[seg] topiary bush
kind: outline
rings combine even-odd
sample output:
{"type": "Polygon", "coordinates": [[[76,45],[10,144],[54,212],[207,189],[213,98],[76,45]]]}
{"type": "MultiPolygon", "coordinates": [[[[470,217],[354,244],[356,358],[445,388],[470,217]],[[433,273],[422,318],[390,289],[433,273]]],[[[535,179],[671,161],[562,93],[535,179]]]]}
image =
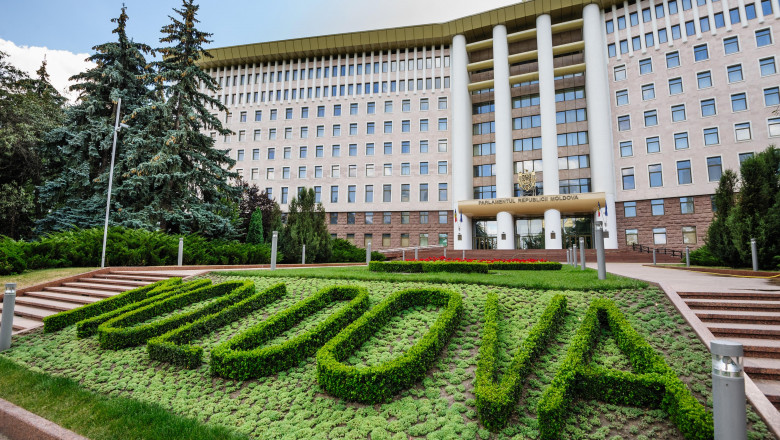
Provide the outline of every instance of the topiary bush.
{"type": "Polygon", "coordinates": [[[430,288],[432,289],[411,289],[395,292],[362,316],[324,345],[317,353],[317,379],[320,386],[330,394],[351,401],[366,403],[376,403],[386,401],[399,391],[424,378],[428,370],[436,360],[440,351],[447,343],[460,321],[463,310],[462,298],[459,293],[448,290],[430,288]],[[438,318],[428,331],[406,352],[392,360],[372,367],[356,367],[342,363],[345,359],[385,325],[397,313],[410,307],[431,304],[444,307],[438,318]]]}
{"type": "Polygon", "coordinates": [[[495,382],[497,370],[498,332],[500,319],[498,311],[498,295],[491,291],[487,296],[484,319],[484,330],[479,353],[480,357],[477,365],[475,391],[477,412],[483,425],[491,431],[496,432],[505,426],[512,414],[522,389],[523,380],[528,374],[532,364],[545,348],[552,335],[559,330],[566,312],[567,300],[564,295],[555,295],[516,353],[510,365],[504,373],[500,383],[495,382]]]}
{"type": "Polygon", "coordinates": [[[502,262],[499,261],[495,262],[489,262],[488,265],[491,270],[561,270],[562,264],[558,262],[502,262]]]}
{"type": "Polygon", "coordinates": [[[294,366],[306,358],[316,353],[319,348],[367,310],[369,301],[368,291],[364,287],[350,286],[333,286],[321,290],[311,297],[307,298],[214,348],[211,353],[211,372],[216,375],[241,380],[265,376],[294,366]],[[350,300],[350,302],[331,315],[313,329],[277,345],[263,346],[262,344],[292,328],[305,318],[324,308],[330,303],[342,300],[350,300]]]}

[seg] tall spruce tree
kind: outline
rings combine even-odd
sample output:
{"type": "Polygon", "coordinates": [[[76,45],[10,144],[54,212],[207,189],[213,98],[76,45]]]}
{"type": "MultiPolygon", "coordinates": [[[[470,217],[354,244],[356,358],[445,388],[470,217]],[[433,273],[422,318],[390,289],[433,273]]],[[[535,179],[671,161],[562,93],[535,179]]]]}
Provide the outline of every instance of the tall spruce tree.
{"type": "MultiPolygon", "coordinates": [[[[39,188],[42,206],[46,213],[38,223],[38,232],[69,229],[75,226],[85,228],[101,224],[105,207],[113,139],[115,103],[122,98],[121,114],[131,113],[148,102],[152,97],[152,92],[147,86],[151,68],[144,57],[152,51],[148,45],[135,42],[128,38],[126,31],[128,16],[123,6],[119,17],[110,20],[118,26],[112,31],[117,36],[117,40],[92,47],[95,53],[87,59],[97,66],[70,78],[78,82],[70,89],[79,92],[78,102],[67,109],[64,124],[48,133],[43,149],[49,180],[39,188]]],[[[115,189],[122,185],[123,175],[133,154],[126,146],[125,139],[139,129],[131,126],[128,130],[121,131],[118,136],[114,179],[115,189]]],[[[131,202],[115,192],[111,197],[115,208],[131,202]]]]}
{"type": "Polygon", "coordinates": [[[282,247],[285,261],[291,263],[301,262],[302,246],[306,245],[307,262],[329,262],[332,252],[332,246],[326,223],[325,211],[321,203],[316,203],[314,188],[303,188],[290,203],[287,224],[283,234],[282,247]]]}
{"type": "Polygon", "coordinates": [[[174,9],[175,16],[170,16],[171,23],[161,29],[163,36],[160,41],[171,45],[157,50],[164,59],[154,64],[156,71],[154,78],[157,95],[156,100],[130,115],[145,126],[145,131],[130,141],[136,153],[136,165],[127,171],[128,179],[119,192],[133,195],[134,204],[121,217],[123,222],[130,225],[153,224],[166,232],[179,233],[197,233],[209,237],[235,237],[238,218],[238,205],[241,189],[230,185],[229,180],[237,177],[236,173],[225,171],[236,163],[224,152],[214,148],[214,139],[200,131],[205,127],[220,134],[229,134],[211,110],[228,111],[220,102],[200,89],[213,93],[219,89],[216,81],[196,64],[200,58],[212,56],[202,47],[209,41],[210,34],[198,30],[196,16],[199,7],[190,0],[184,0],[181,9],[174,9]]]}

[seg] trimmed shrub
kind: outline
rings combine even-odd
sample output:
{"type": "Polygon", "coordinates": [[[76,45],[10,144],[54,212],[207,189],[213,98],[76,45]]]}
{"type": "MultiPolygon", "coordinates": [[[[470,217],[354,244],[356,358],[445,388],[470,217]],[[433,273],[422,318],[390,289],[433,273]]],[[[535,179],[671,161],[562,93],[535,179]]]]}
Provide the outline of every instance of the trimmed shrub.
{"type": "Polygon", "coordinates": [[[605,299],[596,299],[591,304],[551,385],[544,391],[537,408],[541,439],[558,439],[563,433],[570,403],[577,395],[589,399],[597,399],[613,404],[625,404],[656,407],[665,410],[686,439],[711,439],[714,435],[712,414],[707,412],[660,355],[635,331],[612,301],[605,299]],[[619,348],[629,359],[636,374],[600,367],[587,366],[586,362],[595,346],[600,325],[608,325],[619,348]]]}
{"type": "MultiPolygon", "coordinates": [[[[364,248],[360,248],[356,246],[349,241],[344,239],[336,238],[331,241],[332,245],[332,252],[329,262],[365,262],[366,258],[365,259],[366,252],[364,248]]],[[[386,258],[384,254],[376,251],[372,251],[371,256],[371,261],[384,261],[386,258]]]]}
{"type": "MultiPolygon", "coordinates": [[[[712,253],[707,245],[701,247],[690,252],[689,255],[691,264],[695,265],[704,266],[720,266],[725,264],[722,261],[712,253]]],[[[684,255],[682,258],[682,262],[686,261],[684,255]]]]}
{"type": "Polygon", "coordinates": [[[511,262],[489,262],[488,265],[490,270],[561,270],[562,264],[558,262],[535,262],[531,263],[511,262]]]}
{"type": "Polygon", "coordinates": [[[0,275],[9,275],[23,272],[27,267],[24,256],[23,242],[18,242],[8,237],[0,236],[0,275]]]}
{"type": "Polygon", "coordinates": [[[401,273],[424,273],[439,272],[462,273],[480,273],[484,274],[488,273],[488,265],[484,263],[468,262],[449,262],[451,261],[437,262],[409,261],[399,261],[377,262],[371,261],[369,264],[369,271],[378,272],[401,273]]]}
{"type": "Polygon", "coordinates": [[[85,305],[68,311],[65,311],[43,318],[44,328],[44,332],[51,332],[60,330],[66,327],[89,318],[94,317],[142,300],[146,298],[148,293],[159,288],[165,288],[181,284],[181,278],[171,278],[130,290],[94,303],[85,305]]]}
{"type": "Polygon", "coordinates": [[[367,310],[369,297],[366,288],[354,286],[334,286],[321,290],[311,297],[307,298],[214,348],[211,353],[211,372],[216,375],[241,380],[265,376],[295,366],[301,361],[314,354],[319,348],[367,310]],[[329,303],[342,300],[351,300],[348,304],[341,308],[311,330],[279,344],[262,347],[263,343],[292,328],[305,318],[326,307],[329,303]]]}
{"type": "Polygon", "coordinates": [[[80,321],[76,325],[78,338],[85,338],[95,334],[99,325],[112,318],[123,314],[135,309],[154,303],[170,296],[193,290],[207,286],[211,284],[211,280],[204,279],[191,281],[181,284],[170,284],[162,285],[148,292],[145,299],[131,303],[117,309],[80,321]]]}
{"type": "Polygon", "coordinates": [[[347,400],[368,403],[376,403],[386,401],[399,391],[424,378],[426,374],[458,325],[463,311],[462,297],[459,293],[448,290],[430,288],[432,289],[411,289],[395,292],[362,316],[324,345],[317,353],[317,379],[320,386],[330,394],[347,400]],[[435,322],[426,333],[406,352],[390,361],[372,367],[357,367],[344,364],[345,359],[385,325],[397,313],[410,307],[428,304],[445,307],[435,322]]]}
{"type": "Polygon", "coordinates": [[[142,344],[152,337],[160,335],[179,327],[185,323],[219,311],[252,295],[255,291],[254,284],[250,281],[241,282],[237,281],[232,281],[203,287],[198,289],[177,294],[110,319],[99,326],[97,332],[101,348],[108,349],[119,349],[142,344]],[[158,316],[170,314],[180,308],[206,300],[216,298],[215,301],[191,311],[170,315],[163,319],[144,324],[140,324],[158,316]]]}
{"type": "Polygon", "coordinates": [[[490,430],[496,432],[505,426],[511,416],[521,392],[524,379],[528,374],[532,363],[544,349],[551,336],[557,332],[561,325],[566,312],[567,300],[564,295],[555,295],[548,306],[521,345],[499,383],[495,382],[497,367],[498,333],[499,322],[498,307],[498,295],[491,291],[487,296],[485,311],[485,326],[479,354],[480,358],[477,365],[475,392],[477,410],[481,423],[490,430]]]}

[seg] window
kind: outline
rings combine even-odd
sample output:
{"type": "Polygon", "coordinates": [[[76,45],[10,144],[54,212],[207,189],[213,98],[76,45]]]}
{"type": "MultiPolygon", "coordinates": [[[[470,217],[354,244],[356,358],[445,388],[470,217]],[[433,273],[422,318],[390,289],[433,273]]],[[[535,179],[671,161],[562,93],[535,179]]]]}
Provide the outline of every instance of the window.
{"type": "Polygon", "coordinates": [[[428,183],[424,183],[419,185],[419,200],[420,202],[424,202],[428,201],[428,183]]]}
{"type": "Polygon", "coordinates": [[[409,202],[410,200],[410,184],[401,184],[401,202],[409,202]]]}
{"type": "Polygon", "coordinates": [[[643,74],[652,73],[653,69],[652,64],[652,59],[648,58],[639,61],[640,74],[643,74]]]}
{"type": "Polygon", "coordinates": [[[391,212],[384,212],[383,215],[383,224],[391,224],[391,212]]]}
{"type": "Polygon", "coordinates": [[[681,161],[677,161],[677,166],[678,184],[688,184],[692,183],[691,163],[690,160],[685,160],[681,161]]]}
{"type": "Polygon", "coordinates": [[[441,131],[446,131],[448,126],[448,122],[447,118],[439,118],[438,121],[438,130],[441,131]]]}
{"type": "Polygon", "coordinates": [[[441,174],[446,175],[448,166],[447,161],[439,161],[438,164],[438,174],[441,174]]]}
{"type": "Polygon", "coordinates": [[[719,12],[714,14],[714,16],[715,24],[716,28],[720,28],[725,27],[725,21],[723,12],[719,12]]]}
{"type": "Polygon", "coordinates": [[[648,166],[649,179],[650,187],[659,187],[663,186],[662,171],[662,164],[653,164],[648,166]]]}
{"type": "Polygon", "coordinates": [[[625,230],[626,238],[626,245],[629,246],[636,244],[638,244],[638,230],[636,229],[627,229],[625,230]]]}
{"type": "Polygon", "coordinates": [[[777,73],[777,71],[774,57],[770,57],[768,58],[764,58],[759,61],[760,65],[761,76],[765,76],[770,75],[777,73]]]}
{"type": "Polygon", "coordinates": [[[290,167],[283,167],[282,170],[282,179],[290,179],[290,167]]]}
{"type": "Polygon", "coordinates": [[[715,145],[719,144],[719,133],[717,127],[710,128],[705,128],[703,132],[704,134],[704,142],[705,146],[715,145]]]}
{"type": "Polygon", "coordinates": [[[735,135],[736,141],[742,141],[751,140],[752,138],[750,122],[746,122],[744,123],[739,123],[735,124],[735,135]]]}
{"type": "Polygon", "coordinates": [[[754,2],[749,4],[745,5],[745,9],[746,15],[747,20],[751,20],[757,18],[755,6],[754,2]]]}
{"type": "Polygon", "coordinates": [[[689,21],[685,22],[686,36],[691,36],[695,34],[696,33],[695,28],[694,21],[690,20],[692,21],[689,21]]]}
{"type": "Polygon", "coordinates": [[[281,190],[281,204],[287,204],[288,202],[288,196],[289,190],[288,192],[288,187],[282,187],[281,190]]]}
{"type": "Polygon", "coordinates": [[[657,137],[651,137],[646,139],[646,147],[647,153],[656,153],[660,152],[660,144],[659,137],[655,136],[657,137]]]}
{"type": "Polygon", "coordinates": [[[633,156],[633,154],[632,141],[622,141],[624,142],[620,142],[620,153],[621,157],[628,157],[633,156]]]}
{"type": "Polygon", "coordinates": [[[383,166],[383,175],[386,176],[391,176],[392,174],[392,164],[390,163],[385,163],[383,166]]]}
{"type": "Polygon", "coordinates": [[[780,105],[780,87],[774,87],[772,88],[764,89],[764,96],[765,106],[769,106],[780,105]]]}
{"type": "Polygon", "coordinates": [[[701,111],[701,116],[704,117],[712,116],[716,115],[716,106],[715,99],[708,99],[700,101],[701,111]]]}
{"type": "Polygon", "coordinates": [[[703,45],[694,46],[694,57],[696,62],[706,60],[709,58],[708,52],[708,48],[706,44],[701,44],[703,45]]]}
{"type": "Polygon", "coordinates": [[[712,80],[710,71],[705,71],[697,73],[697,85],[699,89],[702,89],[712,87],[712,80]]]}
{"type": "Polygon", "coordinates": [[[260,149],[253,149],[252,152],[252,160],[260,160],[260,149]]]}
{"type": "Polygon", "coordinates": [[[636,208],[636,202],[625,202],[623,203],[624,209],[624,216],[627,217],[636,217],[637,213],[636,208]]]}
{"type": "Polygon", "coordinates": [[[667,32],[666,28],[660,28],[662,29],[658,29],[658,37],[659,43],[666,43],[668,40],[667,32]]]}
{"type": "Polygon", "coordinates": [[[447,101],[447,97],[439,97],[438,100],[438,109],[441,110],[447,109],[448,106],[447,101]]]}
{"type": "MultiPolygon", "coordinates": [[[[557,124],[578,122],[587,120],[586,109],[583,108],[579,109],[575,109],[556,112],[556,120],[557,124]]],[[[522,118],[522,128],[536,127],[541,126],[541,115],[535,115],[530,117],[514,118],[513,120],[515,127],[513,128],[517,129],[517,121],[522,118]],[[530,118],[530,124],[528,123],[529,121],[525,118],[530,118]]]]}
{"type": "Polygon", "coordinates": [[[611,58],[616,56],[616,47],[614,43],[610,43],[609,45],[608,43],[608,56],[611,58]]]}
{"type": "Polygon", "coordinates": [[[538,106],[540,103],[540,94],[532,94],[530,95],[525,95],[513,98],[512,103],[513,108],[524,108],[534,106],[538,106]]]}
{"type": "Polygon", "coordinates": [[[679,78],[673,78],[668,80],[669,88],[669,93],[670,95],[674,95],[683,93],[683,86],[682,79],[678,77],[679,78]]]}
{"type": "Polygon", "coordinates": [[[614,24],[613,20],[607,20],[606,23],[606,33],[609,34],[613,33],[614,31],[614,24]]]}
{"type": "Polygon", "coordinates": [[[621,40],[620,43],[620,50],[621,54],[624,54],[629,52],[628,40],[621,40]]]}
{"type": "Polygon", "coordinates": [[[634,168],[624,168],[621,170],[622,178],[622,184],[624,190],[630,190],[635,189],[634,168]]]}
{"type": "Polygon", "coordinates": [[[743,111],[747,110],[747,102],[746,93],[740,93],[731,95],[731,99],[732,111],[735,112],[743,111]]]}
{"type": "Polygon", "coordinates": [[[245,157],[245,152],[243,149],[239,149],[238,151],[237,149],[237,161],[243,161],[245,157]]]}
{"type": "Polygon", "coordinates": [[[701,32],[706,32],[710,31],[710,24],[709,17],[705,16],[700,18],[699,21],[701,32]]]}
{"type": "Polygon", "coordinates": [[[655,94],[654,85],[653,83],[649,84],[646,84],[642,86],[642,99],[645,100],[651,100],[655,98],[655,94]]]}
{"type": "Polygon", "coordinates": [[[357,123],[350,123],[349,128],[349,135],[356,135],[358,134],[358,130],[357,123]]]}
{"type": "Polygon", "coordinates": [[[686,120],[685,107],[684,103],[679,105],[675,105],[671,107],[672,119],[673,122],[677,122],[684,121],[686,120]]]}
{"type": "Polygon", "coordinates": [[[438,214],[438,223],[441,224],[447,224],[449,215],[448,211],[439,211],[438,214]]]}
{"type": "Polygon", "coordinates": [[[664,215],[664,203],[663,199],[655,199],[651,200],[651,213],[653,216],[657,216],[664,215]]]}
{"type": "Polygon", "coordinates": [[[755,32],[756,40],[757,47],[760,47],[772,44],[772,38],[771,34],[770,29],[760,29],[755,32]]]}
{"type": "Polygon", "coordinates": [[[623,131],[630,130],[631,128],[630,115],[624,115],[618,117],[618,125],[619,131],[623,131]]]}
{"type": "Polygon", "coordinates": [[[321,166],[315,166],[315,173],[314,177],[317,178],[322,178],[323,174],[323,167],[321,166]]]}
{"type": "Polygon", "coordinates": [[[645,34],[645,46],[648,47],[652,47],[655,45],[654,36],[653,32],[649,32],[645,34]]]}
{"type": "Polygon", "coordinates": [[[727,67],[728,79],[729,83],[743,81],[743,75],[741,63],[736,65],[729,66],[727,67]]]}
{"type": "Polygon", "coordinates": [[[723,40],[724,46],[724,50],[726,55],[739,52],[739,45],[738,36],[726,38],[723,40]]]}
{"type": "Polygon", "coordinates": [[[722,173],[722,162],[720,156],[713,157],[707,157],[708,178],[710,182],[715,182],[719,181],[722,173]]]}
{"type": "Polygon", "coordinates": [[[626,75],[626,69],[625,65],[620,65],[622,66],[616,66],[614,69],[614,75],[615,81],[618,81],[625,80],[627,76],[626,75]]]}
{"type": "Polygon", "coordinates": [[[322,125],[318,125],[316,128],[316,137],[323,137],[324,135],[324,126],[322,125]]]}
{"type": "Polygon", "coordinates": [[[768,133],[769,137],[780,137],[780,118],[773,118],[768,120],[768,133]]]}
{"type": "Polygon", "coordinates": [[[677,133],[674,135],[675,147],[676,150],[686,149],[689,148],[688,135],[687,131],[682,133],[677,133]]]}
{"type": "Polygon", "coordinates": [[[373,202],[373,185],[365,185],[365,203],[369,203],[373,202]]]}
{"type": "Polygon", "coordinates": [[[689,245],[690,244],[692,245],[697,243],[696,228],[695,226],[683,226],[682,228],[683,244],[689,245]]]}
{"type": "Polygon", "coordinates": [[[447,201],[448,197],[448,184],[446,183],[439,183],[438,186],[438,200],[441,201],[447,201]]]}
{"type": "Polygon", "coordinates": [[[426,140],[421,140],[419,145],[420,153],[427,153],[428,151],[428,141],[426,140]]]}
{"type": "Polygon", "coordinates": [[[762,12],[764,16],[773,14],[773,9],[772,5],[771,0],[762,0],[761,3],[762,8],[762,12]]]}
{"type": "Polygon", "coordinates": [[[741,22],[740,13],[739,8],[733,8],[729,10],[730,22],[732,24],[736,24],[741,22]]]}
{"type": "Polygon", "coordinates": [[[679,67],[680,65],[679,52],[675,51],[666,54],[666,60],[667,68],[672,68],[679,67]]]}
{"type": "Polygon", "coordinates": [[[694,197],[680,197],[680,206],[681,214],[694,214],[694,197]]]}
{"type": "Polygon", "coordinates": [[[629,104],[628,91],[629,90],[620,90],[616,92],[616,102],[617,106],[620,106],[629,104]]]}
{"type": "Polygon", "coordinates": [[[644,121],[645,127],[654,126],[658,124],[657,111],[655,110],[644,111],[644,121]]]}
{"type": "Polygon", "coordinates": [[[393,102],[391,101],[385,101],[384,106],[384,113],[392,113],[393,109],[393,102]]]}
{"type": "Polygon", "coordinates": [[[255,121],[257,122],[261,121],[262,117],[262,111],[258,110],[259,111],[255,111],[255,121]]]}
{"type": "Polygon", "coordinates": [[[331,193],[330,202],[333,203],[338,203],[338,186],[334,185],[335,186],[331,186],[331,193]]]}
{"type": "Polygon", "coordinates": [[[421,119],[420,122],[420,132],[427,132],[428,130],[428,119],[421,119]]]}
{"type": "Polygon", "coordinates": [[[665,244],[667,243],[666,234],[666,228],[654,228],[653,231],[653,236],[654,244],[665,244]]]}

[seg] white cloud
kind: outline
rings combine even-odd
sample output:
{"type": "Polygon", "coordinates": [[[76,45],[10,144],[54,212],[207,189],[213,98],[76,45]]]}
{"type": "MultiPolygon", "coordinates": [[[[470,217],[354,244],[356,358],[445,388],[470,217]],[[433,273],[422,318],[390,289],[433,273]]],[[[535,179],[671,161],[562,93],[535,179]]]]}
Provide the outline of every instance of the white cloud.
{"type": "Polygon", "coordinates": [[[90,55],[85,53],[77,54],[63,50],[56,50],[45,47],[27,46],[18,46],[11,41],[0,39],[0,51],[7,53],[9,62],[16,67],[34,77],[36,72],[40,67],[45,55],[47,62],[47,69],[53,86],[71,101],[76,99],[76,94],[67,90],[72,83],[69,78],[78,73],[94,67],[94,63],[85,60],[90,55]]]}

